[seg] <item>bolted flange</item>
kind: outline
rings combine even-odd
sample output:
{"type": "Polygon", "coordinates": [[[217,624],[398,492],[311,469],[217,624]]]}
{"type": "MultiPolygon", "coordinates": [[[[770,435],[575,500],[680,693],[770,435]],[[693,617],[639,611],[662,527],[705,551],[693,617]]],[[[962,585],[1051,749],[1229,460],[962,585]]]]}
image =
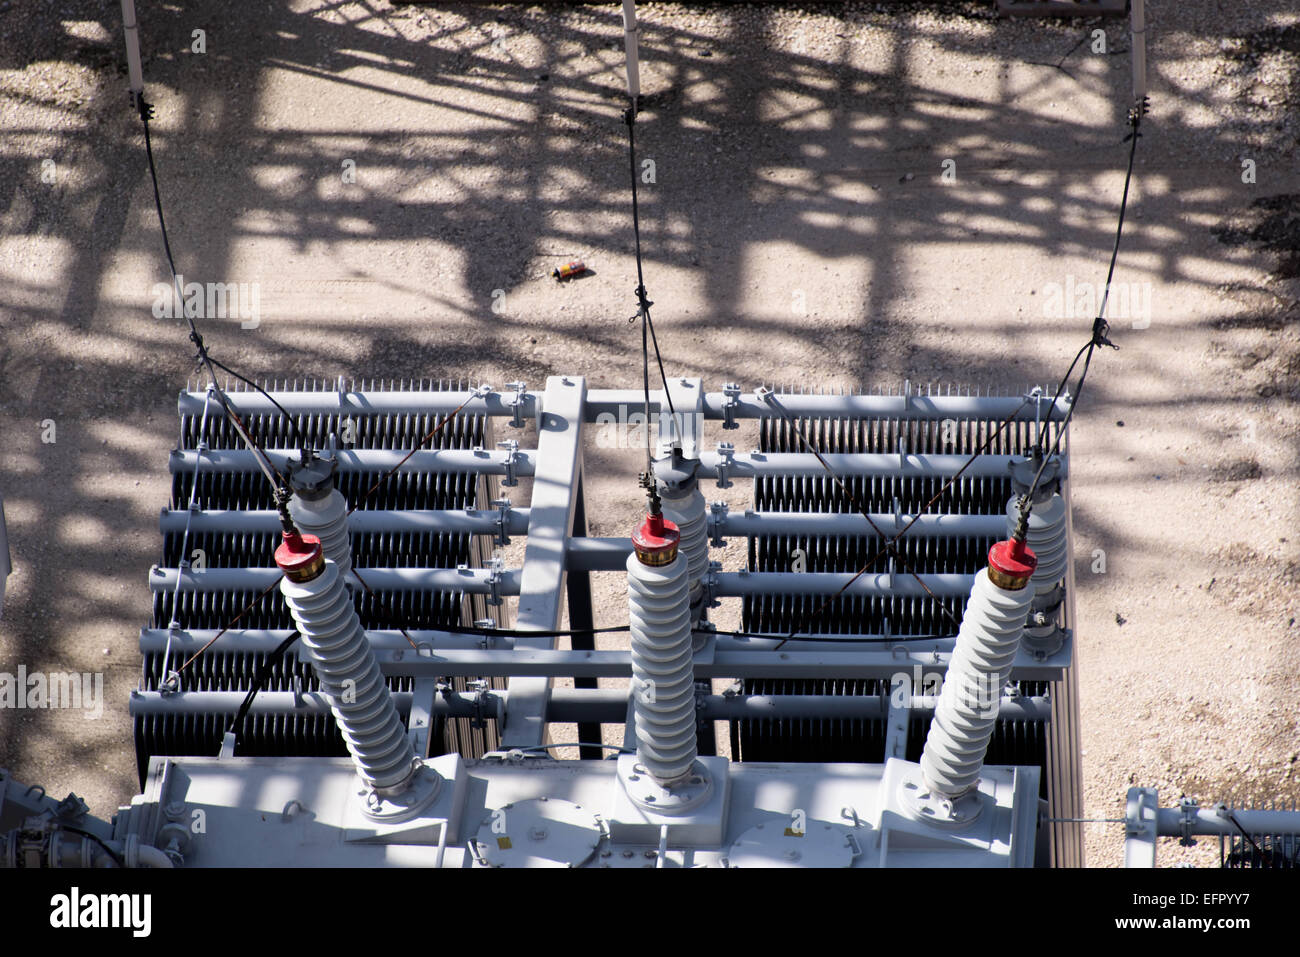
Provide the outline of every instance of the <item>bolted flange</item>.
{"type": "Polygon", "coordinates": [[[377,823],[399,823],[414,817],[436,800],[442,788],[443,778],[437,771],[416,759],[413,773],[405,787],[394,793],[363,789],[357,792],[362,802],[362,812],[365,817],[377,823]]]}
{"type": "Polygon", "coordinates": [[[911,816],[938,828],[957,829],[969,826],[980,816],[986,803],[976,787],[954,799],[933,790],[926,785],[918,769],[909,771],[903,778],[901,789],[902,805],[911,816]]]}
{"type": "Polygon", "coordinates": [[[693,763],[688,774],[677,781],[664,785],[657,783],[641,763],[620,758],[618,772],[619,778],[626,794],[639,808],[659,814],[671,815],[683,813],[707,801],[714,791],[713,778],[699,761],[693,763]]]}

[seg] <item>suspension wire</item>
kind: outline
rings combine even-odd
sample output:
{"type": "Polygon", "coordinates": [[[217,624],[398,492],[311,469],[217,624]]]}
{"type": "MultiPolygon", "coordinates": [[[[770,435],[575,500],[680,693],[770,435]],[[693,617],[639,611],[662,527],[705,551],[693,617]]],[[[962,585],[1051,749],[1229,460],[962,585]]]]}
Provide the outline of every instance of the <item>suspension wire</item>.
{"type": "MultiPolygon", "coordinates": [[[[395,621],[397,617],[392,611],[372,590],[361,575],[356,567],[351,568],[352,573],[362,585],[368,596],[376,603],[380,605],[382,611],[389,615],[395,621]]],[[[399,625],[397,629],[409,643],[414,650],[419,650],[418,646],[405,629],[399,625]]]]}
{"type": "MultiPolygon", "coordinates": [[[[883,556],[892,552],[897,557],[896,544],[933,506],[974,462],[983,454],[1033,398],[1032,394],[1024,399],[1020,406],[1004,419],[997,429],[991,433],[967,460],[922,507],[906,526],[902,529],[878,551],[836,592],[825,599],[811,615],[806,616],[805,620],[815,620],[835,601],[839,598],[883,556]]],[[[954,616],[940,602],[939,607],[949,619],[959,626],[954,616]]],[[[795,640],[796,628],[786,637],[785,641],[795,640]]],[[[867,515],[864,508],[853,502],[861,514],[867,515]]],[[[824,460],[819,457],[819,461],[828,468],[824,460]]]]}
{"type": "MultiPolygon", "coordinates": [[[[164,250],[175,288],[179,310],[189,326],[189,338],[196,345],[198,359],[206,366],[217,398],[238,434],[253,453],[258,466],[272,486],[278,499],[284,494],[286,486],[285,480],[263,449],[253,439],[242,421],[234,411],[219,384],[214,363],[194,320],[184,308],[184,292],[176,268],[166,228],[154,156],[152,149],[149,122],[153,115],[153,108],[140,94],[138,98],[139,112],[142,121],[147,158],[157,214],[164,250]]],[[[287,508],[281,508],[282,522],[287,518],[287,508]]]]}
{"type": "Polygon", "coordinates": [[[379,488],[383,485],[410,460],[412,456],[442,431],[444,427],[472,401],[479,397],[479,390],[475,390],[470,396],[455,409],[445,417],[429,432],[394,466],[374,483],[348,511],[349,516],[369,500],[379,488]]]}
{"type": "MultiPolygon", "coordinates": [[[[1109,325],[1104,317],[1121,241],[1135,161],[1136,148],[1145,104],[1139,104],[1129,111],[1128,122],[1131,128],[1124,140],[1131,142],[1115,237],[1102,298],[1089,340],[1076,354],[1052,397],[1053,405],[1064,392],[1070,377],[1082,357],[1084,365],[1065,416],[1056,430],[1051,450],[1047,455],[1043,454],[1048,430],[1040,428],[1033,451],[1034,457],[1042,459],[1028,491],[1018,502],[1019,516],[1013,537],[1023,541],[1026,535],[1033,497],[1048,463],[1055,457],[1080,398],[1094,351],[1101,345],[1118,350],[1118,346],[1108,339],[1109,325]]],[[[892,539],[838,591],[823,602],[812,616],[817,617],[836,600],[882,556],[892,552],[901,565],[901,557],[894,548],[897,542],[987,447],[1021,411],[1030,399],[1026,398],[1025,402],[1003,422],[999,428],[985,443],[918,513],[909,524],[892,539]]],[[[848,492],[847,487],[808,440],[803,430],[782,408],[781,413],[791,425],[802,442],[815,456],[881,539],[885,537],[848,492]]],[[[909,571],[931,598],[935,598],[916,573],[909,571]]],[[[943,614],[956,623],[955,617],[939,602],[943,614]]],[[[793,638],[797,628],[787,639],[793,638]]]]}
{"type": "Polygon", "coordinates": [[[294,434],[295,441],[300,451],[309,451],[305,438],[298,426],[296,421],[265,388],[222,363],[209,357],[212,364],[226,372],[240,381],[248,385],[267,398],[286,420],[294,434]]]}
{"type": "Polygon", "coordinates": [[[1236,817],[1235,813],[1231,809],[1227,809],[1226,813],[1229,820],[1235,825],[1242,835],[1250,844],[1262,863],[1266,860],[1264,853],[1251,835],[1245,830],[1236,817]]]}
{"type": "MultiPolygon", "coordinates": [[[[902,643],[920,641],[951,640],[956,636],[952,634],[942,634],[895,636],[843,636],[832,633],[806,635],[736,631],[725,631],[712,629],[694,628],[693,633],[726,637],[766,640],[779,640],[778,649],[786,642],[821,642],[845,644],[859,644],[902,643]]],[[[828,602],[839,596],[833,596],[828,602]]]]}
{"type": "Polygon", "coordinates": [[[237,741],[242,731],[245,720],[255,698],[269,677],[276,663],[301,636],[299,632],[294,631],[280,643],[263,662],[256,673],[248,691],[227,733],[234,734],[237,741]]]}
{"type": "Polygon", "coordinates": [[[175,681],[176,685],[173,690],[179,691],[179,682],[180,674],[202,655],[236,624],[242,619],[245,614],[258,604],[279,585],[284,576],[281,574],[256,597],[247,604],[229,623],[218,632],[175,671],[168,675],[164,685],[175,681]]]}
{"type": "MultiPolygon", "coordinates": [[[[648,297],[644,282],[642,249],[639,224],[639,206],[634,128],[637,106],[634,98],[632,105],[623,113],[628,132],[629,161],[636,264],[638,284],[635,291],[638,307],[636,314],[629,318],[629,323],[641,318],[642,326],[643,379],[645,398],[647,476],[653,476],[652,451],[649,411],[650,406],[649,385],[649,348],[652,343],[672,421],[676,423],[676,413],[667,380],[661,353],[651,318],[650,307],[654,304],[648,297]]],[[[657,500],[657,494],[652,494],[652,500],[657,500]]]]}
{"type": "MultiPolygon", "coordinates": [[[[204,457],[201,453],[195,456],[195,464],[191,479],[191,486],[184,530],[179,554],[177,582],[172,595],[172,621],[178,621],[176,617],[184,577],[180,573],[187,559],[193,516],[197,509],[199,476],[204,457]]],[[[162,658],[165,680],[169,681],[175,672],[169,673],[165,671],[167,664],[171,659],[172,640],[176,630],[169,627],[167,640],[162,658]]],[[[200,419],[199,436],[206,435],[206,431],[212,396],[210,392],[205,395],[202,415],[200,419]]]]}
{"type": "Polygon", "coordinates": [[[1144,100],[1129,110],[1128,121],[1131,128],[1125,139],[1130,143],[1129,155],[1119,211],[1115,237],[1102,296],[1089,340],[1076,356],[1058,388],[1058,395],[1081,357],[1084,362],[1067,414],[1058,429],[1050,453],[1042,455],[1047,432],[1040,433],[1035,452],[1042,460],[1028,490],[1021,498],[1018,504],[1019,516],[1014,537],[1023,541],[1027,531],[1033,496],[1048,464],[1057,453],[1069,422],[1079,402],[1095,350],[1100,346],[1119,349],[1107,336],[1110,328],[1105,315],[1121,242],[1140,131],[1141,120],[1146,108],[1144,100]]]}
{"type": "MultiPolygon", "coordinates": [[[[811,452],[846,498],[863,517],[882,542],[887,540],[885,534],[875,523],[866,508],[862,506],[841,478],[808,438],[803,429],[776,399],[774,393],[767,396],[767,403],[775,408],[790,425],[805,447],[811,452]]],[[[914,570],[905,564],[901,556],[896,553],[892,556],[935,603],[940,610],[956,625],[960,624],[914,570]]],[[[847,581],[841,589],[819,608],[818,614],[832,601],[838,598],[859,578],[867,571],[869,564],[847,581]]],[[[797,633],[798,629],[793,629],[790,634],[790,639],[797,633]]],[[[892,546],[890,542],[877,558],[892,546]]]]}

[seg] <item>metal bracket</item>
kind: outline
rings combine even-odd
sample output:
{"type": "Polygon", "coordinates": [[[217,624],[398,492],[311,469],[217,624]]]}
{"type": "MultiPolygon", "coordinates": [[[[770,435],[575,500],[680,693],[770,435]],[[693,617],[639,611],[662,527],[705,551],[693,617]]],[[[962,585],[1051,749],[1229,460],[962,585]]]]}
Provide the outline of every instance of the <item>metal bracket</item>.
{"type": "Polygon", "coordinates": [[[728,513],[728,506],[726,502],[716,501],[710,504],[710,513],[707,520],[710,537],[710,543],[713,547],[720,548],[725,546],[725,539],[722,533],[722,525],[728,513]]]}
{"type": "Polygon", "coordinates": [[[1192,836],[1193,827],[1197,824],[1200,809],[1199,804],[1195,799],[1183,797],[1179,804],[1182,815],[1180,823],[1181,836],[1179,841],[1180,845],[1186,847],[1195,846],[1197,842],[1192,836]]]}
{"type": "MultiPolygon", "coordinates": [[[[497,629],[497,619],[489,618],[482,619],[478,619],[473,622],[473,627],[477,629],[497,629]]],[[[494,648],[497,640],[496,636],[492,635],[481,635],[479,642],[479,646],[485,650],[494,648]]]]}
{"type": "Polygon", "coordinates": [[[490,716],[499,720],[501,719],[501,701],[490,694],[490,686],[488,681],[484,679],[476,679],[467,683],[467,690],[473,692],[472,711],[470,718],[471,728],[478,730],[485,728],[489,705],[496,704],[490,716]]]}
{"type": "Polygon", "coordinates": [[[494,542],[499,546],[507,545],[511,541],[508,534],[508,522],[512,504],[510,498],[493,499],[491,504],[498,509],[498,516],[494,523],[497,529],[494,542]]]}
{"type": "Polygon", "coordinates": [[[720,607],[721,603],[715,596],[717,585],[717,576],[723,567],[721,562],[710,561],[702,582],[703,598],[706,607],[711,608],[720,607]]]}
{"type": "Polygon", "coordinates": [[[723,386],[724,403],[722,408],[724,420],[723,429],[730,430],[739,428],[739,424],[736,419],[736,412],[740,404],[739,400],[742,393],[741,387],[734,383],[728,383],[723,386]]]}
{"type": "Polygon", "coordinates": [[[512,411],[511,426],[517,429],[524,427],[521,409],[524,403],[524,396],[527,388],[525,383],[519,381],[506,383],[506,388],[514,390],[515,396],[507,402],[512,411]]]}
{"type": "Polygon", "coordinates": [[[64,799],[59,802],[54,811],[54,815],[57,820],[74,821],[84,817],[89,813],[89,808],[85,801],[71,791],[64,799]]]}
{"type": "Polygon", "coordinates": [[[728,477],[728,473],[734,462],[735,447],[733,443],[727,442],[718,442],[716,449],[720,459],[717,465],[717,488],[730,488],[732,484],[728,477]]]}
{"type": "Polygon", "coordinates": [[[503,605],[500,589],[501,583],[501,574],[504,568],[504,562],[500,556],[494,555],[484,563],[484,567],[488,572],[487,584],[490,590],[490,595],[486,600],[488,605],[495,606],[503,605]]]}
{"type": "Polygon", "coordinates": [[[1125,866],[1132,868],[1151,868],[1155,867],[1157,830],[1156,819],[1158,812],[1158,793],[1156,789],[1133,787],[1127,793],[1125,820],[1125,866]]]}
{"type": "Polygon", "coordinates": [[[507,439],[497,442],[497,448],[504,449],[508,452],[505,463],[505,476],[501,483],[502,487],[513,487],[517,485],[516,468],[519,443],[516,439],[507,439]]]}

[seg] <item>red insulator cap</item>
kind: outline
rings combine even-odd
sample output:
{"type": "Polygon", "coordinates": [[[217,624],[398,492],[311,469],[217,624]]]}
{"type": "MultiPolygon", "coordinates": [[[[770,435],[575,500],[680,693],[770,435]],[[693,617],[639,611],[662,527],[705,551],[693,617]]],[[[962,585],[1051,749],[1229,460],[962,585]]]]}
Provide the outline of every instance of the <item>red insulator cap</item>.
{"type": "Polygon", "coordinates": [[[1037,557],[1024,541],[1013,539],[994,543],[988,554],[988,576],[993,583],[1004,589],[1014,591],[1024,588],[1037,567],[1037,557]]]}
{"type": "Polygon", "coordinates": [[[632,542],[639,560],[644,564],[654,566],[668,565],[677,557],[680,533],[676,525],[659,514],[651,513],[632,535],[632,542]]]}
{"type": "Polygon", "coordinates": [[[306,582],[318,577],[325,569],[325,561],[320,539],[315,535],[284,532],[282,544],[275,550],[275,561],[288,579],[295,582],[306,582]]]}

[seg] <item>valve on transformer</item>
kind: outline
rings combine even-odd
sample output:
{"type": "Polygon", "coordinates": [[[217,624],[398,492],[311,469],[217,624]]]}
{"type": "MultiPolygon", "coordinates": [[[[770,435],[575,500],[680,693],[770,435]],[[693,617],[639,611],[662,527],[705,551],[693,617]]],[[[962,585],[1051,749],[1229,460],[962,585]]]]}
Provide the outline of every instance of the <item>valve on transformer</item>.
{"type": "Polygon", "coordinates": [[[919,773],[907,783],[907,799],[919,818],[942,826],[970,823],[984,806],[974,797],[1007,680],[1017,652],[1026,615],[1034,593],[1029,585],[1038,561],[1022,536],[994,544],[988,554],[988,565],[976,575],[920,761],[919,773]]]}

